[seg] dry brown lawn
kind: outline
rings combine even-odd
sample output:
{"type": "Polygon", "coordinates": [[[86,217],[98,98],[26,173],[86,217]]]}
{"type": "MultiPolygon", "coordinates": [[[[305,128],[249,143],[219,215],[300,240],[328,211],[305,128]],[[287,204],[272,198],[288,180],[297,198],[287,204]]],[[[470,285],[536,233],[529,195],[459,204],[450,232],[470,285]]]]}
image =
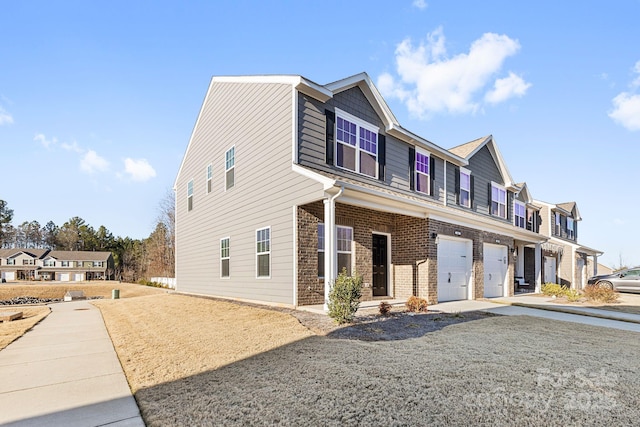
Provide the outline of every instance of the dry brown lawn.
{"type": "Polygon", "coordinates": [[[23,315],[22,319],[0,323],[0,351],[6,347],[12,342],[23,335],[51,312],[48,306],[29,306],[27,307],[14,307],[10,309],[6,308],[0,308],[0,313],[22,311],[23,315]]]}
{"type": "Polygon", "coordinates": [[[96,297],[111,298],[111,293],[113,289],[120,289],[120,298],[128,298],[163,293],[167,293],[166,289],[150,287],[131,283],[123,283],[112,281],[92,281],[74,284],[70,283],[61,284],[60,282],[45,283],[41,282],[25,282],[18,284],[0,284],[0,300],[7,300],[15,297],[24,296],[28,296],[40,298],[62,298],[67,291],[76,290],[83,290],[86,297],[96,297]]]}
{"type": "Polygon", "coordinates": [[[640,385],[636,379],[640,366],[640,337],[637,333],[523,316],[509,317],[462,314],[453,325],[441,315],[396,316],[352,327],[355,332],[350,338],[348,327],[318,337],[287,313],[214,300],[176,295],[159,295],[117,301],[107,300],[94,302],[100,308],[145,421],[150,426],[199,425],[300,425],[311,426],[374,425],[634,425],[640,417],[640,385]],[[410,333],[389,341],[365,341],[357,338],[364,328],[371,333],[385,335],[385,330],[410,329],[410,333]]]}

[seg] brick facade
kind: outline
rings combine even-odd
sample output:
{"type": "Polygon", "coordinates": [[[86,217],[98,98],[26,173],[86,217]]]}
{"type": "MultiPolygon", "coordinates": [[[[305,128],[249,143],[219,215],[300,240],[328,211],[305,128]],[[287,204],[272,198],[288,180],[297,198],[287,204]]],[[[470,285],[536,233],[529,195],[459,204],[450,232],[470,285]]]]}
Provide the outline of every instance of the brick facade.
{"type": "MultiPolygon", "coordinates": [[[[389,295],[399,299],[405,299],[413,295],[427,299],[430,304],[436,304],[438,299],[437,286],[438,279],[436,235],[455,236],[473,241],[473,272],[474,298],[484,298],[484,288],[483,243],[490,243],[508,246],[507,286],[509,295],[513,295],[515,259],[510,249],[514,248],[514,238],[478,230],[431,219],[419,218],[383,212],[336,203],[336,224],[353,227],[354,233],[354,260],[355,271],[363,276],[364,287],[362,300],[372,300],[372,233],[383,233],[391,235],[391,265],[388,271],[389,279],[389,295]]],[[[324,280],[318,277],[317,224],[324,222],[324,206],[322,200],[298,207],[298,305],[322,304],[324,300],[324,280]]]]}

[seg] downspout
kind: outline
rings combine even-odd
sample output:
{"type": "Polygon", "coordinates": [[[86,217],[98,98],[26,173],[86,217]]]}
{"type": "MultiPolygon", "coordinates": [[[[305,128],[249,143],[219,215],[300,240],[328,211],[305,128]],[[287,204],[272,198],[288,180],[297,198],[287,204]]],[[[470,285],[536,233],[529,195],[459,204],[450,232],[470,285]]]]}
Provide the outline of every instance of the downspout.
{"type": "Polygon", "coordinates": [[[336,237],[335,210],[335,200],[343,194],[344,190],[344,186],[340,186],[340,190],[334,195],[324,200],[325,244],[325,261],[324,306],[324,311],[328,313],[328,308],[329,294],[332,282],[337,276],[336,272],[337,268],[337,253],[336,248],[337,244],[336,237]]]}

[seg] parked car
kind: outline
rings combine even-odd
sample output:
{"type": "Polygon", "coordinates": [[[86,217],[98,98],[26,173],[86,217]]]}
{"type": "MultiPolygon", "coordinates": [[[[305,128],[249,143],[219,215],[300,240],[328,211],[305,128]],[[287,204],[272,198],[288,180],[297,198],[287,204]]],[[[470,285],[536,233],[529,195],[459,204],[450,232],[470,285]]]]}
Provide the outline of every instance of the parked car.
{"type": "Polygon", "coordinates": [[[595,285],[619,291],[640,292],[640,266],[616,272],[611,274],[594,276],[588,279],[588,285],[595,285]]]}

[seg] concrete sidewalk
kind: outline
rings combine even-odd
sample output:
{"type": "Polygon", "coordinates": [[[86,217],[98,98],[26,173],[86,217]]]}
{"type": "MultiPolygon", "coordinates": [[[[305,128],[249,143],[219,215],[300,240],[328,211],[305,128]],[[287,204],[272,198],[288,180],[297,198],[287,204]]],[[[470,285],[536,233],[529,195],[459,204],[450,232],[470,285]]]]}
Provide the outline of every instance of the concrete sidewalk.
{"type": "Polygon", "coordinates": [[[85,300],[50,305],[52,312],[30,331],[0,352],[0,424],[15,426],[101,426],[105,425],[121,427],[145,426],[130,390],[99,310],[85,300]]]}

